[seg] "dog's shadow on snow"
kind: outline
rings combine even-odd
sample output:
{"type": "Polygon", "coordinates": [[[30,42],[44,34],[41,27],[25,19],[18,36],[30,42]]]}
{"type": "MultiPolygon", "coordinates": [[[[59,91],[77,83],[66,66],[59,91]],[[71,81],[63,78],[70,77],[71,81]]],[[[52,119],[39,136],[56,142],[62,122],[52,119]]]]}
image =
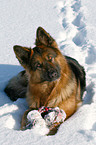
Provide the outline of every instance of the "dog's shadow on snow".
{"type": "Polygon", "coordinates": [[[16,65],[0,64],[0,118],[4,116],[8,117],[7,118],[7,121],[5,122],[5,126],[8,128],[16,130],[19,130],[20,128],[20,126],[21,118],[24,112],[28,107],[26,101],[26,99],[19,99],[16,101],[15,102],[11,101],[4,91],[4,89],[6,86],[8,82],[13,76],[17,75],[20,71],[25,70],[20,66],[16,65]]]}
{"type": "Polygon", "coordinates": [[[93,89],[95,84],[93,83],[95,82],[91,82],[86,88],[85,96],[84,97],[83,101],[83,105],[90,104],[93,102],[93,97],[95,93],[94,94],[94,89],[93,89]]]}
{"type": "Polygon", "coordinates": [[[16,65],[2,64],[0,64],[0,93],[2,93],[2,95],[0,95],[0,106],[2,106],[8,102],[11,102],[8,100],[10,100],[4,92],[4,89],[8,82],[12,77],[16,75],[21,71],[24,69],[20,66],[16,65]]]}

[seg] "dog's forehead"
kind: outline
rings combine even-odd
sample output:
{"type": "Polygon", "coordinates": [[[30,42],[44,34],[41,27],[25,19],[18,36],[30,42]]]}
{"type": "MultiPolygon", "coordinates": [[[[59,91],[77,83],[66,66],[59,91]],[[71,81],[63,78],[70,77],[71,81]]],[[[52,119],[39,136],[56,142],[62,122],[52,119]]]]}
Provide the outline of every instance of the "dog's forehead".
{"type": "Polygon", "coordinates": [[[33,48],[34,54],[42,54],[43,53],[43,49],[39,47],[35,47],[33,48]]]}
{"type": "Polygon", "coordinates": [[[57,55],[55,49],[50,47],[35,47],[33,48],[34,54],[34,55],[38,55],[42,56],[49,55],[53,55],[55,57],[57,55]]]}

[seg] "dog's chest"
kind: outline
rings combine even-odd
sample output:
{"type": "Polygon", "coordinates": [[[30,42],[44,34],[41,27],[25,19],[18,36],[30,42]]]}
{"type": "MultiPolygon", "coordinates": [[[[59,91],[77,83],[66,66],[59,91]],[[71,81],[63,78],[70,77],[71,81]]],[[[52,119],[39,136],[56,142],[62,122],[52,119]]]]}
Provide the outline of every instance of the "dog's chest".
{"type": "Polygon", "coordinates": [[[49,96],[51,92],[54,87],[54,84],[52,83],[49,84],[47,81],[46,83],[38,84],[33,85],[35,84],[33,84],[29,86],[29,90],[32,95],[38,97],[42,98],[43,99],[48,96],[49,96]]]}

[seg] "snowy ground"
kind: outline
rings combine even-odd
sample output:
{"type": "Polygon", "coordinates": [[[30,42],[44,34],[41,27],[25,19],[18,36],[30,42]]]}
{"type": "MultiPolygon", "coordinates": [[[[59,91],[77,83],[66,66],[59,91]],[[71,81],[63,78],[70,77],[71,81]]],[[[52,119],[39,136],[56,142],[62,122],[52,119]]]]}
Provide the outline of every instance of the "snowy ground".
{"type": "Polygon", "coordinates": [[[37,145],[46,145],[50,144],[55,145],[76,145],[74,144],[83,145],[96,145],[96,41],[95,43],[96,37],[96,16],[96,1],[92,0],[60,0],[62,1],[56,0],[46,1],[40,0],[6,0],[4,1],[0,1],[0,33],[0,70],[0,145],[30,145],[28,144],[37,145]],[[35,39],[35,33],[38,26],[42,26],[56,39],[61,50],[65,54],[71,56],[75,58],[85,67],[87,79],[87,87],[86,91],[84,95],[84,102],[81,108],[70,118],[61,125],[57,134],[53,136],[47,136],[36,134],[34,130],[19,131],[20,125],[21,117],[28,106],[25,99],[19,99],[15,102],[10,101],[10,100],[3,91],[4,88],[8,82],[9,79],[23,69],[19,64],[13,52],[12,47],[17,44],[19,45],[33,47],[35,39]]]}

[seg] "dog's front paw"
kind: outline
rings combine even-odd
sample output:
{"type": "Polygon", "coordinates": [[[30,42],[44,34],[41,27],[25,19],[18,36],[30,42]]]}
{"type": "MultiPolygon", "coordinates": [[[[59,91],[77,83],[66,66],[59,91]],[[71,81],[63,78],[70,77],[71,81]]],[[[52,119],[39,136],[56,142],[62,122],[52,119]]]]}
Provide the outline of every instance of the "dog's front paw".
{"type": "Polygon", "coordinates": [[[30,109],[26,111],[25,112],[22,118],[21,125],[21,130],[24,130],[34,128],[36,126],[42,125],[44,123],[43,118],[42,119],[40,112],[39,114],[38,110],[30,110],[30,109]]]}

